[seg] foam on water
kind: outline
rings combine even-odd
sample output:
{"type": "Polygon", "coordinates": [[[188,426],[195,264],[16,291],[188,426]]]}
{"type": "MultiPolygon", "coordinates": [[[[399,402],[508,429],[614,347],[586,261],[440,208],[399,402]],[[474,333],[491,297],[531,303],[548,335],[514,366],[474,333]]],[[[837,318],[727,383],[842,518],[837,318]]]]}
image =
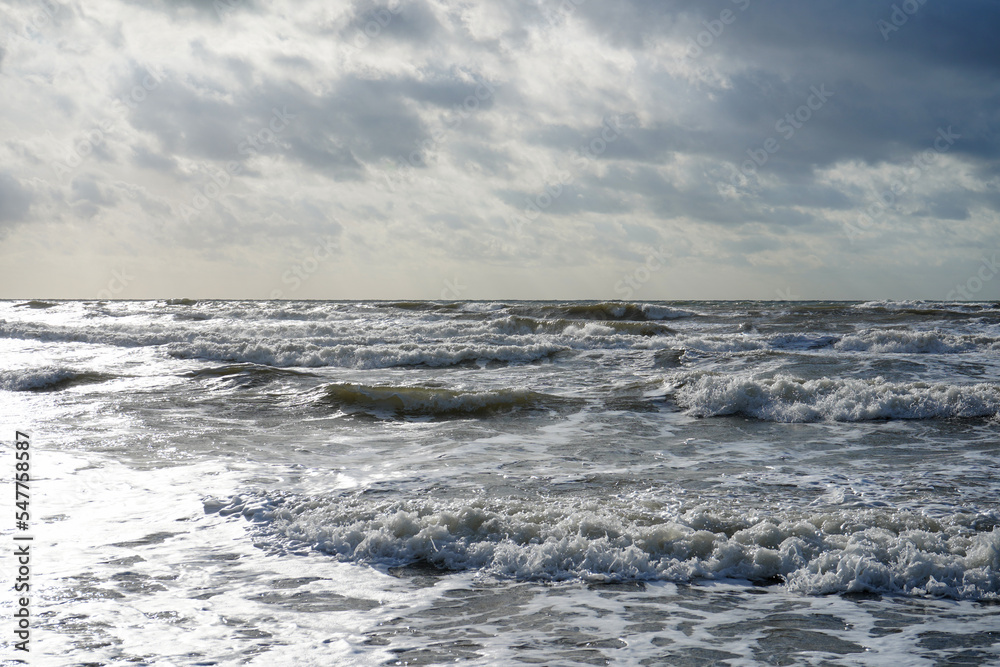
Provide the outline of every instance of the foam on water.
{"type": "Polygon", "coordinates": [[[59,343],[76,342],[124,347],[161,347],[171,357],[276,366],[299,367],[338,366],[356,368],[382,368],[398,366],[446,367],[466,363],[527,363],[545,359],[572,348],[556,342],[522,342],[511,340],[493,341],[473,338],[465,342],[441,339],[455,333],[445,325],[434,329],[435,340],[422,345],[409,340],[384,340],[377,337],[359,337],[351,323],[300,326],[292,324],[258,327],[255,337],[248,337],[244,323],[213,322],[186,321],[174,327],[154,326],[144,323],[92,326],[59,327],[47,325],[13,323],[0,321],[0,337],[59,343]]]}
{"type": "Polygon", "coordinates": [[[972,526],[975,516],[958,515],[942,521],[914,513],[879,510],[818,512],[754,518],[701,508],[674,515],[651,498],[629,505],[620,501],[479,499],[467,502],[415,501],[372,501],[356,495],[332,499],[256,498],[235,497],[226,502],[210,499],[205,511],[242,515],[265,526],[262,532],[291,544],[302,543],[350,562],[401,564],[426,562],[447,570],[479,570],[490,575],[525,580],[562,580],[576,578],[589,581],[692,580],[726,578],[784,582],[787,589],[807,594],[867,592],[938,596],[960,599],[1000,599],[1000,528],[978,533],[972,526]]]}
{"type": "Polygon", "coordinates": [[[991,337],[967,335],[960,336],[934,331],[872,330],[868,330],[858,334],[844,337],[836,343],[836,349],[843,351],[857,351],[887,353],[918,354],[950,354],[972,352],[991,352],[1000,349],[1000,340],[991,337]]]}
{"type": "Polygon", "coordinates": [[[576,337],[583,336],[614,336],[620,334],[631,336],[661,336],[674,333],[672,329],[659,322],[616,320],[584,321],[566,318],[546,319],[513,315],[498,319],[495,326],[499,332],[513,335],[536,334],[563,334],[576,337]]]}
{"type": "Polygon", "coordinates": [[[676,389],[676,401],[694,416],[705,417],[725,415],[740,415],[774,422],[808,422],[825,420],[851,422],[892,419],[992,418],[1000,412],[1000,385],[993,383],[979,383],[966,385],[890,382],[880,377],[869,380],[824,378],[817,380],[805,380],[781,374],[765,378],[746,373],[720,376],[709,374],[693,378],[676,389]]]}
{"type": "Polygon", "coordinates": [[[518,664],[749,664],[883,665],[998,664],[1000,480],[997,437],[1000,311],[993,303],[787,303],[170,301],[0,302],[0,387],[7,433],[33,433],[33,526],[38,546],[36,612],[39,665],[93,664],[219,665],[518,664]]]}

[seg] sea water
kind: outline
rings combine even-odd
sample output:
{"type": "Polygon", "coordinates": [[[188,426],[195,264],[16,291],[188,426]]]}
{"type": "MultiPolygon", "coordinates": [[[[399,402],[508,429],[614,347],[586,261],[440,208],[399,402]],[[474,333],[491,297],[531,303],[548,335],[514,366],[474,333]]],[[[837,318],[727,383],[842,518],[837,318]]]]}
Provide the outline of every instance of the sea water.
{"type": "MultiPolygon", "coordinates": [[[[378,665],[382,664],[889,665],[1000,665],[1000,305],[991,303],[887,302],[363,302],[169,301],[0,301],[0,401],[5,441],[18,429],[32,435],[32,665],[378,665]]],[[[12,658],[13,558],[4,557],[5,657],[12,658]]],[[[13,454],[3,475],[13,513],[13,454]]],[[[13,517],[0,523],[7,546],[14,532],[13,517]]]]}

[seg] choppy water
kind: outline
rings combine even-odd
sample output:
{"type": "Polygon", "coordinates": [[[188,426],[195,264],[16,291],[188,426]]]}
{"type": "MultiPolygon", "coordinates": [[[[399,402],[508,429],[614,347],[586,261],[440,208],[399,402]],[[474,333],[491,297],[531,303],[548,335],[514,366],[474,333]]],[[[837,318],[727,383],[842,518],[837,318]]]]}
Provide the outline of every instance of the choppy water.
{"type": "Polygon", "coordinates": [[[34,437],[37,664],[266,665],[471,664],[1000,665],[1000,305],[917,302],[830,303],[252,302],[179,300],[138,302],[0,302],[0,387],[5,433],[28,429],[34,437]]]}

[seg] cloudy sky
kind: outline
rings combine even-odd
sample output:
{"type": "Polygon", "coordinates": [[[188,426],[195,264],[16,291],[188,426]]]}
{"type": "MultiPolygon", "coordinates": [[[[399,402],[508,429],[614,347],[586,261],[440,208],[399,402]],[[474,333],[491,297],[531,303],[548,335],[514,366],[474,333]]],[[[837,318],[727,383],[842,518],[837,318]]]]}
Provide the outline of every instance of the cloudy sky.
{"type": "Polygon", "coordinates": [[[92,1],[4,0],[0,19],[0,298],[538,298],[727,299],[1000,298],[1000,42],[1000,3],[995,0],[701,0],[572,0],[267,2],[263,0],[92,1]]]}

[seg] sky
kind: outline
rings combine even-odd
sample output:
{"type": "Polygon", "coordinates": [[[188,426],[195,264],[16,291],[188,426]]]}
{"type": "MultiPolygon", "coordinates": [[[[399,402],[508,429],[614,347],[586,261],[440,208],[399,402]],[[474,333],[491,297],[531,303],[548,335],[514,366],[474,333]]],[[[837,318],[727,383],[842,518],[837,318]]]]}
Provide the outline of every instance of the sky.
{"type": "Polygon", "coordinates": [[[1000,3],[996,0],[707,0],[622,0],[266,2],[262,0],[90,0],[3,0],[0,17],[0,298],[567,299],[922,299],[997,300],[1000,294],[1000,103],[1000,3]]]}

